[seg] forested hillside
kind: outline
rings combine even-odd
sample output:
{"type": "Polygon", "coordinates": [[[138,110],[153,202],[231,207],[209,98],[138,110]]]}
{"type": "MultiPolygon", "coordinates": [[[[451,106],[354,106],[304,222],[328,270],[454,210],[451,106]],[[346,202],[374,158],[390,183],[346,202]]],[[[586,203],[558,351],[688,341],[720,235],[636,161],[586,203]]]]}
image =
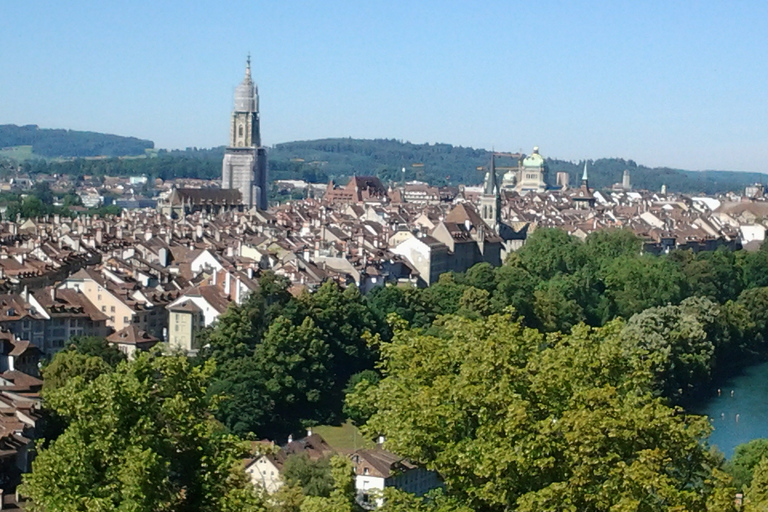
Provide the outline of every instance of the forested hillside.
{"type": "MultiPolygon", "coordinates": [[[[390,139],[369,140],[344,138],[281,143],[269,149],[270,180],[299,179],[322,183],[332,179],[343,182],[351,175],[376,175],[384,181],[421,180],[435,185],[480,184],[485,174],[477,168],[487,166],[490,159],[490,151],[444,144],[416,144],[390,139]]],[[[87,132],[40,129],[35,126],[2,125],[0,129],[0,148],[31,146],[32,155],[60,160],[30,159],[27,152],[22,167],[26,172],[77,175],[144,175],[166,179],[177,177],[216,178],[220,176],[224,147],[206,149],[160,150],[149,158],[118,158],[141,155],[154,146],[152,141],[87,132]],[[79,157],[98,156],[113,157],[96,160],[79,157]]],[[[590,161],[590,184],[596,188],[606,188],[621,181],[623,171],[629,168],[634,189],[658,190],[665,184],[669,191],[685,193],[716,193],[742,190],[746,185],[768,181],[765,174],[727,171],[689,171],[667,168],[650,168],[619,157],[590,161]]],[[[569,172],[571,184],[579,184],[584,163],[549,159],[550,183],[554,183],[556,171],[569,172]]],[[[544,156],[555,154],[555,149],[542,148],[544,156]]],[[[13,151],[1,153],[12,159],[13,151]]]]}
{"type": "Polygon", "coordinates": [[[33,155],[46,158],[71,157],[118,156],[133,156],[144,155],[146,149],[153,149],[155,145],[152,141],[129,137],[85,131],[80,131],[60,129],[42,129],[35,125],[20,126],[9,124],[0,126],[0,149],[21,146],[31,146],[33,155]]]}

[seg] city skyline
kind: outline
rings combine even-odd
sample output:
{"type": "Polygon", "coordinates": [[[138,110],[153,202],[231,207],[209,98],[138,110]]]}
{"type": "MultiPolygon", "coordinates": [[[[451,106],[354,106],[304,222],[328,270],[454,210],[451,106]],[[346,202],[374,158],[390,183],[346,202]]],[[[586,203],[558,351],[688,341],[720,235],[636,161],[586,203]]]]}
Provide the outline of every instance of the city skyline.
{"type": "Polygon", "coordinates": [[[569,160],[622,157],[652,166],[768,172],[765,92],[760,89],[768,73],[760,58],[768,46],[767,7],[757,2],[717,5],[618,2],[608,7],[594,2],[549,2],[535,6],[516,2],[488,2],[479,7],[468,2],[369,5],[338,1],[321,4],[309,2],[232,2],[223,9],[213,2],[115,5],[81,1],[77,7],[32,2],[6,6],[0,45],[14,50],[0,55],[4,72],[0,82],[0,122],[105,132],[151,139],[161,148],[225,146],[234,89],[241,80],[247,53],[252,53],[254,79],[260,88],[264,144],[332,137],[383,138],[528,152],[538,145],[547,156],[569,160]]]}

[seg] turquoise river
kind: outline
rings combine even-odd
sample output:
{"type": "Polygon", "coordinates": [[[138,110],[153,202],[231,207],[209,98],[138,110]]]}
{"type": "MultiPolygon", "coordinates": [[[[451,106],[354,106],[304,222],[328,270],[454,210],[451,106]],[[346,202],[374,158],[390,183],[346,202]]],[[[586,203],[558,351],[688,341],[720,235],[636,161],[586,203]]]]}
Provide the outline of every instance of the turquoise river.
{"type": "Polygon", "coordinates": [[[714,429],[709,439],[710,443],[716,446],[730,459],[736,446],[756,438],[768,438],[768,362],[746,368],[740,375],[718,383],[719,391],[713,391],[712,396],[697,406],[690,408],[691,412],[708,416],[714,429]]]}

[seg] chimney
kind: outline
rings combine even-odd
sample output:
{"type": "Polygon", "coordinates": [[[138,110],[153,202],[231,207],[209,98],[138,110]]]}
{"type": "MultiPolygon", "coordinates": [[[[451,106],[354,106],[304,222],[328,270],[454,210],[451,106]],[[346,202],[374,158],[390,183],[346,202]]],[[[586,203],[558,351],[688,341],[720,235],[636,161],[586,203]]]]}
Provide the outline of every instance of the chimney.
{"type": "Polygon", "coordinates": [[[384,435],[379,435],[377,441],[377,445],[382,446],[384,443],[386,439],[384,435]]]}
{"type": "Polygon", "coordinates": [[[306,433],[307,437],[308,437],[312,436],[313,432],[311,427],[309,427],[308,429],[307,427],[306,433]]]}
{"type": "Polygon", "coordinates": [[[293,441],[293,437],[291,433],[288,437],[287,441],[288,443],[292,443],[293,441]]]}
{"type": "Polygon", "coordinates": [[[50,293],[51,297],[51,300],[55,302],[56,298],[56,289],[55,287],[51,287],[50,293]]]}

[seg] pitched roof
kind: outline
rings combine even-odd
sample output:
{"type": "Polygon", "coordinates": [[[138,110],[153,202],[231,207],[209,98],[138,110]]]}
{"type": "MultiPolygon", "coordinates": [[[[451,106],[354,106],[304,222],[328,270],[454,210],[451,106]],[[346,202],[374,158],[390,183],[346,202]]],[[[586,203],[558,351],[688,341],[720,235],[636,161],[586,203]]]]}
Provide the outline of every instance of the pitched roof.
{"type": "Polygon", "coordinates": [[[132,324],[107,337],[107,341],[111,343],[130,345],[153,345],[160,340],[132,324]]]}

